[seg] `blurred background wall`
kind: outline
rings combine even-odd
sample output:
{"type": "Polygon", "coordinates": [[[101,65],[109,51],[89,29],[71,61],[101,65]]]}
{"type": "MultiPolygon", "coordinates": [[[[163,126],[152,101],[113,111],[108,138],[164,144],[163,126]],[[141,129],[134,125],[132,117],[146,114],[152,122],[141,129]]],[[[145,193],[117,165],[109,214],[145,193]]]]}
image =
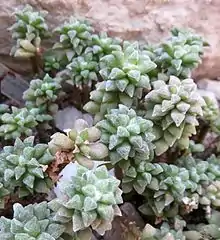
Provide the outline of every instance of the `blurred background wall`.
{"type": "Polygon", "coordinates": [[[71,15],[80,16],[87,18],[91,21],[96,29],[106,31],[113,36],[119,36],[125,39],[132,39],[143,40],[152,42],[156,42],[169,35],[169,32],[172,27],[189,27],[193,29],[204,36],[211,46],[206,50],[203,63],[194,73],[194,77],[198,79],[203,78],[208,78],[215,79],[220,77],[220,0],[1,0],[0,9],[0,61],[6,65],[21,73],[25,73],[31,70],[29,63],[22,65],[22,70],[20,60],[16,60],[9,56],[9,53],[12,45],[10,33],[6,30],[14,21],[13,13],[16,7],[23,5],[28,3],[37,9],[47,10],[49,13],[47,18],[49,26],[52,28],[57,26],[71,15]]]}

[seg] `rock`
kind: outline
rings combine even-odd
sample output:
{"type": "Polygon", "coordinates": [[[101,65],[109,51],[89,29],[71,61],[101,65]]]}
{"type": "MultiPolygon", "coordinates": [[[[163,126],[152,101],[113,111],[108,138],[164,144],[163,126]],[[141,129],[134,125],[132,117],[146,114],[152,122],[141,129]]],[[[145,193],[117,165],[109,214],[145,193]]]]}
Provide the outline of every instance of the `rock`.
{"type": "Polygon", "coordinates": [[[208,97],[212,99],[214,101],[216,101],[216,97],[214,93],[212,91],[208,91],[205,89],[198,89],[198,92],[204,97],[208,97]]]}
{"type": "Polygon", "coordinates": [[[103,238],[105,240],[135,240],[140,239],[141,230],[144,228],[145,224],[143,220],[140,215],[135,208],[131,203],[125,202],[120,208],[122,212],[122,217],[115,217],[115,218],[112,224],[112,229],[109,231],[107,231],[103,238]]]}
{"type": "MultiPolygon", "coordinates": [[[[26,73],[32,70],[28,61],[24,65],[17,59],[12,59],[9,55],[12,44],[10,33],[6,30],[13,22],[12,12],[14,12],[15,8],[22,4],[29,4],[38,9],[50,11],[47,20],[51,29],[57,26],[71,15],[87,17],[92,22],[96,30],[101,31],[106,31],[113,36],[119,36],[125,39],[133,39],[157,42],[168,35],[171,28],[175,26],[178,27],[190,27],[205,36],[211,46],[205,53],[203,64],[194,72],[194,77],[198,78],[202,78],[206,77],[216,79],[220,74],[220,43],[219,39],[220,31],[220,17],[219,12],[220,4],[220,0],[152,0],[139,0],[137,5],[137,0],[110,0],[106,1],[98,0],[42,0],[2,0],[0,7],[0,20],[1,24],[0,33],[1,37],[0,42],[0,62],[4,63],[19,72],[26,73]]],[[[48,45],[52,45],[49,41],[48,45]]]]}
{"type": "Polygon", "coordinates": [[[198,89],[199,94],[203,97],[207,97],[212,100],[213,104],[217,106],[218,106],[218,100],[214,92],[210,91],[208,91],[205,89],[198,89]]]}
{"type": "Polygon", "coordinates": [[[6,77],[4,76],[8,74],[9,70],[6,66],[1,63],[0,64],[0,81],[4,79],[2,78],[6,77]]]}
{"type": "Polygon", "coordinates": [[[203,79],[201,80],[197,83],[198,87],[199,88],[214,93],[214,94],[218,101],[220,101],[220,81],[214,81],[210,79],[203,79]]]}
{"type": "Polygon", "coordinates": [[[123,204],[120,208],[122,212],[123,216],[124,216],[131,222],[135,222],[137,226],[139,226],[141,229],[144,228],[145,224],[143,220],[140,215],[132,204],[128,202],[127,202],[123,204]]]}
{"type": "Polygon", "coordinates": [[[1,82],[0,88],[0,92],[5,96],[17,103],[21,107],[25,105],[25,102],[23,98],[23,92],[27,90],[29,87],[29,83],[21,78],[16,77],[12,75],[7,74],[1,82]]]}
{"type": "Polygon", "coordinates": [[[62,176],[58,182],[56,187],[53,189],[57,197],[60,197],[62,193],[61,194],[60,190],[59,186],[61,181],[66,181],[71,180],[71,177],[75,175],[76,175],[76,164],[72,163],[70,163],[61,171],[60,176],[62,176]]]}
{"type": "Polygon", "coordinates": [[[93,120],[92,116],[89,114],[84,114],[78,110],[74,107],[68,107],[64,109],[57,112],[55,116],[55,123],[56,127],[60,129],[61,130],[68,129],[72,129],[76,120],[81,118],[88,122],[89,126],[92,126],[93,120]]]}
{"type": "Polygon", "coordinates": [[[93,234],[91,240],[98,240],[93,234]]]}

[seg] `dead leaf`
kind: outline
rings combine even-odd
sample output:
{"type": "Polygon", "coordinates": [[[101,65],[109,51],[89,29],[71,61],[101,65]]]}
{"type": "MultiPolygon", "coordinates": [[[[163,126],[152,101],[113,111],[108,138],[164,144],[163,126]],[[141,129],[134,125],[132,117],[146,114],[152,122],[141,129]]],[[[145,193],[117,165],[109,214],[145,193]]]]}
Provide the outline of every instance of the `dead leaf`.
{"type": "Polygon", "coordinates": [[[71,162],[73,162],[73,158],[74,156],[72,152],[70,152],[58,151],[55,155],[55,160],[53,162],[49,164],[47,169],[46,170],[47,173],[54,183],[58,181],[61,176],[59,176],[59,174],[65,167],[67,165],[71,162]]]}

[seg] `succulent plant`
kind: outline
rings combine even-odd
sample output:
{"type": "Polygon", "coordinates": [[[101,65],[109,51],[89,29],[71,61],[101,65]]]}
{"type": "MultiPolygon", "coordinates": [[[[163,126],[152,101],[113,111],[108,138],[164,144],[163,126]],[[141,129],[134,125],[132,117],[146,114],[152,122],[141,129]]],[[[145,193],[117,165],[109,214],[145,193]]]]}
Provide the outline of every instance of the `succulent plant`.
{"type": "Polygon", "coordinates": [[[104,231],[111,229],[111,224],[115,216],[121,214],[118,205],[122,203],[123,201],[121,196],[122,192],[119,188],[120,181],[112,176],[110,176],[105,165],[91,170],[89,170],[81,166],[78,166],[76,176],[73,177],[71,181],[64,183],[60,186],[62,193],[61,198],[56,198],[49,203],[49,207],[54,211],[54,220],[65,224],[71,222],[73,231],[76,232],[90,227],[102,235],[106,232],[104,231]]]}
{"type": "Polygon", "coordinates": [[[140,206],[139,210],[147,215],[155,215],[159,217],[163,216],[165,212],[172,208],[172,204],[181,203],[186,191],[195,191],[198,185],[189,178],[189,172],[184,168],[180,168],[174,165],[163,163],[146,163],[144,169],[142,166],[142,174],[139,169],[137,177],[141,179],[144,184],[145,189],[141,186],[139,181],[133,177],[133,181],[130,176],[126,176],[123,180],[126,187],[132,184],[139,183],[140,193],[146,197],[146,203],[140,206]],[[146,177],[148,180],[146,181],[146,177]]]}
{"type": "Polygon", "coordinates": [[[219,207],[220,205],[220,180],[212,182],[210,184],[203,187],[202,197],[200,199],[200,204],[205,205],[211,206],[209,205],[211,205],[215,207],[219,207]]]}
{"type": "Polygon", "coordinates": [[[196,154],[201,153],[205,151],[205,146],[201,143],[197,143],[193,140],[191,140],[189,141],[189,145],[188,149],[185,149],[184,151],[184,155],[193,154],[193,155],[196,154]]]}
{"type": "Polygon", "coordinates": [[[104,80],[107,81],[106,91],[117,91],[125,94],[132,98],[134,96],[135,90],[139,88],[143,89],[144,88],[150,90],[150,82],[149,78],[147,74],[151,71],[156,68],[156,64],[150,60],[149,56],[143,51],[140,51],[139,46],[137,42],[131,43],[125,41],[123,44],[123,48],[118,50],[112,51],[112,53],[101,58],[101,68],[100,73],[104,80]]]}
{"type": "Polygon", "coordinates": [[[136,115],[135,111],[123,105],[119,104],[119,108],[110,110],[108,114],[106,114],[104,120],[98,122],[96,126],[101,130],[101,141],[108,147],[109,151],[109,157],[112,164],[115,164],[121,161],[129,161],[130,158],[138,160],[142,160],[151,161],[154,155],[154,146],[152,143],[154,136],[151,131],[153,124],[151,121],[142,118],[136,115]]]}
{"type": "Polygon", "coordinates": [[[25,108],[20,108],[12,107],[12,112],[10,113],[4,113],[1,117],[1,123],[2,121],[0,128],[0,137],[2,137],[6,140],[9,139],[15,139],[23,135],[26,136],[30,136],[32,133],[32,129],[38,124],[35,118],[32,113],[25,108]]]}
{"type": "Polygon", "coordinates": [[[193,192],[202,196],[202,188],[208,185],[213,181],[219,180],[220,174],[220,166],[217,159],[214,155],[206,161],[195,159],[190,155],[179,158],[176,165],[164,163],[138,163],[132,165],[127,169],[125,169],[122,185],[123,192],[130,192],[133,187],[139,194],[145,195],[146,203],[140,206],[139,210],[147,215],[155,215],[160,217],[166,214],[172,214],[172,211],[176,212],[174,207],[172,210],[173,205],[182,205],[183,203],[187,205],[183,200],[186,197],[190,199],[193,192]]]}
{"type": "Polygon", "coordinates": [[[220,134],[220,114],[217,119],[213,121],[210,125],[212,131],[218,135],[220,134]]]}
{"type": "MultiPolygon", "coordinates": [[[[0,145],[0,217],[0,240],[93,240],[93,233],[98,239],[119,222],[122,238],[127,239],[156,240],[202,240],[220,239],[219,223],[220,219],[220,163],[219,158],[220,112],[217,100],[205,91],[199,90],[191,78],[191,70],[201,62],[204,48],[207,44],[201,37],[188,30],[173,29],[171,37],[161,43],[142,45],[137,42],[125,41],[109,36],[105,33],[96,33],[88,21],[72,18],[53,31],[59,36],[59,40],[50,48],[42,52],[41,41],[50,35],[45,20],[46,12],[35,12],[32,7],[28,6],[15,12],[16,22],[11,28],[13,40],[17,42],[10,53],[16,57],[31,58],[33,70],[40,73],[39,60],[43,57],[45,78],[31,80],[29,89],[24,92],[25,107],[20,109],[0,103],[0,138],[7,141],[2,141],[0,145]],[[34,144],[34,134],[39,133],[36,141],[46,141],[40,134],[42,130],[48,130],[58,107],[57,102],[63,96],[62,85],[65,81],[81,90],[91,88],[90,101],[82,108],[94,116],[92,126],[82,119],[76,120],[73,129],[66,129],[51,136],[51,141],[47,144],[34,144]],[[119,206],[124,199],[133,203],[146,218],[139,217],[123,205],[121,214],[119,206]],[[68,180],[59,173],[69,163],[74,164],[76,168],[72,178],[68,180]],[[29,203],[41,201],[42,197],[50,202],[29,205],[29,203]],[[108,170],[113,168],[118,179],[111,175],[108,170]],[[59,180],[57,191],[51,192],[52,188],[59,180]],[[143,221],[147,224],[143,230],[143,221]],[[193,137],[198,129],[198,136],[193,137]],[[113,222],[115,215],[119,217],[113,222]]],[[[107,238],[111,238],[113,232],[109,232],[107,238]]]]}
{"type": "Polygon", "coordinates": [[[121,50],[112,51],[112,53],[101,58],[100,69],[99,73],[103,77],[104,81],[96,85],[96,89],[90,93],[90,101],[84,106],[84,110],[90,113],[95,114],[95,122],[98,122],[107,112],[107,110],[117,107],[118,104],[123,104],[129,107],[137,104],[137,99],[141,99],[143,90],[144,89],[150,90],[151,87],[150,82],[148,75],[149,72],[156,68],[156,64],[151,61],[148,55],[141,51],[140,50],[137,42],[132,44],[128,42],[124,42],[123,47],[121,50]]]}
{"type": "Polygon", "coordinates": [[[166,222],[164,222],[160,228],[161,229],[155,228],[149,224],[146,224],[145,228],[144,228],[142,233],[141,240],[186,240],[186,239],[183,233],[183,228],[186,224],[185,221],[181,220],[177,217],[174,219],[173,228],[171,228],[169,224],[166,222]]]}
{"type": "Polygon", "coordinates": [[[6,104],[0,104],[0,116],[5,113],[9,112],[9,106],[6,104]]]}
{"type": "Polygon", "coordinates": [[[164,73],[168,75],[174,75],[180,78],[187,78],[191,77],[191,70],[197,67],[201,62],[201,58],[203,54],[203,47],[208,45],[207,44],[202,37],[194,33],[190,30],[178,29],[176,28],[171,31],[173,35],[165,41],[160,44],[151,47],[147,46],[143,48],[147,50],[147,51],[152,60],[157,64],[157,71],[155,71],[154,75],[159,72],[160,73],[164,73]]]}
{"type": "Polygon", "coordinates": [[[9,29],[12,33],[12,38],[16,40],[17,42],[16,46],[13,47],[11,51],[11,55],[13,55],[16,57],[31,57],[35,56],[36,53],[40,51],[39,49],[40,47],[41,39],[48,37],[48,27],[46,23],[44,18],[47,14],[47,12],[46,11],[42,11],[38,12],[32,10],[34,9],[29,5],[27,5],[22,9],[20,9],[15,12],[16,19],[16,23],[12,25],[9,29]]]}
{"type": "Polygon", "coordinates": [[[153,82],[160,80],[165,81],[163,82],[168,82],[170,77],[168,74],[162,73],[157,73],[154,77],[154,75],[150,77],[151,83],[152,87],[153,86],[153,82]]]}
{"type": "Polygon", "coordinates": [[[92,168],[94,164],[93,160],[94,161],[104,160],[108,155],[108,148],[103,144],[99,142],[100,136],[101,138],[101,133],[99,129],[95,127],[89,127],[87,122],[82,119],[76,119],[73,129],[67,131],[67,135],[60,133],[56,133],[50,137],[53,139],[48,144],[51,152],[55,154],[56,152],[61,151],[72,152],[73,156],[73,160],[84,166],[88,168],[92,168]]]}
{"type": "Polygon", "coordinates": [[[167,85],[164,81],[154,81],[154,89],[147,94],[145,98],[145,105],[146,113],[145,118],[152,120],[154,124],[154,133],[156,137],[155,141],[156,149],[156,155],[160,155],[175,144],[177,144],[180,149],[185,149],[189,147],[189,137],[196,133],[196,126],[199,124],[197,120],[197,116],[203,116],[202,106],[206,105],[203,99],[197,91],[197,87],[192,79],[187,79],[181,80],[174,76],[171,76],[167,85]]]}
{"type": "Polygon", "coordinates": [[[199,183],[199,182],[207,184],[213,181],[219,180],[220,176],[220,169],[219,158],[218,158],[214,155],[210,156],[206,161],[200,159],[196,159],[194,158],[190,155],[186,156],[184,156],[177,160],[177,163],[179,167],[183,167],[187,170],[189,171],[191,177],[195,182],[199,183]]]}
{"type": "MultiPolygon", "coordinates": [[[[89,46],[92,39],[92,35],[94,31],[87,20],[82,20],[72,17],[61,26],[56,28],[54,31],[60,35],[59,43],[55,43],[53,47],[44,53],[44,68],[47,73],[53,71],[58,72],[61,70],[65,70],[66,66],[71,63],[74,57],[76,62],[80,65],[81,57],[77,60],[77,56],[83,57],[82,56],[85,51],[85,49],[89,46]]],[[[86,62],[84,58],[84,65],[87,61],[91,61],[87,57],[86,62]]],[[[77,69],[82,67],[81,65],[77,69]]]]}
{"type": "Polygon", "coordinates": [[[22,108],[20,109],[12,107],[12,113],[10,113],[10,111],[9,106],[4,104],[0,104],[0,124],[1,122],[0,131],[0,137],[3,137],[5,140],[10,139],[14,139],[17,137],[23,136],[28,136],[32,134],[32,128],[34,128],[38,123],[42,123],[45,127],[45,129],[47,129],[51,128],[48,124],[47,122],[52,120],[53,118],[52,116],[46,113],[42,113],[42,110],[39,108],[31,108],[28,112],[28,108],[22,108]],[[27,116],[27,119],[23,121],[24,120],[27,116]],[[2,118],[3,114],[5,116],[2,118]],[[15,118],[12,120],[13,116],[15,118]]]}
{"type": "Polygon", "coordinates": [[[33,40],[32,37],[34,36],[30,35],[27,39],[21,39],[17,40],[16,44],[12,49],[10,54],[15,56],[14,57],[28,58],[32,57],[36,56],[35,55],[40,53],[40,47],[41,41],[40,37],[37,37],[37,38],[33,40]]]}
{"type": "Polygon", "coordinates": [[[33,34],[37,37],[46,37],[48,34],[48,28],[44,18],[47,14],[47,12],[45,11],[34,11],[34,10],[31,5],[26,5],[23,9],[19,9],[14,13],[16,17],[16,22],[11,28],[10,26],[10,30],[15,32],[12,36],[13,39],[25,39],[28,35],[33,34]]]}
{"type": "Polygon", "coordinates": [[[61,236],[66,228],[59,223],[53,221],[52,219],[50,210],[48,206],[47,202],[42,202],[38,204],[29,205],[24,207],[18,203],[13,204],[13,219],[8,219],[4,217],[0,217],[0,239],[5,240],[64,240],[61,236]]]}
{"type": "Polygon", "coordinates": [[[159,236],[158,237],[159,233],[159,230],[155,228],[151,225],[150,224],[146,224],[144,228],[142,233],[141,240],[157,240],[159,236]]]}
{"type": "Polygon", "coordinates": [[[192,153],[198,153],[206,151],[205,150],[205,148],[203,144],[197,143],[196,143],[192,140],[190,140],[189,143],[189,151],[192,153]]]}
{"type": "Polygon", "coordinates": [[[110,54],[114,51],[121,50],[121,46],[120,45],[122,41],[118,38],[114,38],[108,37],[107,33],[103,32],[99,33],[101,34],[93,34],[92,37],[91,41],[90,46],[85,49],[85,53],[92,53],[94,58],[98,61],[104,56],[110,54]]]}
{"type": "Polygon", "coordinates": [[[95,61],[94,62],[92,53],[87,53],[87,54],[73,58],[71,63],[66,66],[66,70],[65,70],[61,73],[61,77],[65,79],[69,84],[82,88],[82,86],[87,85],[91,88],[92,82],[93,81],[98,81],[98,77],[97,74],[99,69],[98,64],[99,63],[95,61]]]}
{"type": "MultiPolygon", "coordinates": [[[[72,59],[72,55],[69,62],[67,55],[68,57],[68,50],[62,49],[63,48],[57,49],[53,49],[53,48],[51,49],[47,49],[49,50],[45,51],[43,55],[44,67],[45,72],[50,72],[54,71],[58,72],[65,69],[65,68],[72,59]]],[[[70,51],[72,52],[73,51],[69,50],[70,51]]]]}
{"type": "Polygon", "coordinates": [[[199,90],[199,92],[203,98],[206,104],[203,107],[203,119],[208,122],[211,123],[212,123],[216,120],[217,120],[220,115],[220,112],[217,99],[216,99],[215,95],[210,92],[205,91],[203,90],[199,90]]]}
{"type": "Polygon", "coordinates": [[[187,231],[184,231],[184,234],[186,238],[186,240],[200,240],[202,239],[206,240],[211,239],[216,239],[218,240],[220,237],[220,229],[219,227],[220,215],[219,211],[213,210],[212,209],[211,217],[206,220],[208,220],[208,224],[206,224],[200,223],[202,224],[188,226],[188,228],[191,228],[187,231]]]}
{"type": "Polygon", "coordinates": [[[58,98],[62,93],[61,88],[61,83],[62,79],[60,78],[51,78],[47,73],[44,78],[42,80],[40,79],[35,79],[30,82],[30,86],[23,94],[23,98],[25,101],[26,106],[28,109],[37,108],[41,111],[40,112],[45,114],[48,113],[55,114],[58,109],[58,107],[56,103],[55,103],[58,98]]]}
{"type": "Polygon", "coordinates": [[[40,144],[34,145],[34,137],[31,136],[27,138],[22,142],[18,137],[13,146],[5,146],[0,154],[1,167],[4,171],[4,184],[10,189],[14,190],[15,188],[19,188],[19,194],[21,197],[38,192],[39,193],[47,193],[49,190],[51,182],[47,176],[45,172],[48,164],[54,160],[54,156],[52,156],[48,149],[48,144],[40,144]]]}
{"type": "Polygon", "coordinates": [[[9,106],[5,104],[0,104],[0,124],[2,124],[1,118],[3,114],[10,112],[9,106]]]}
{"type": "MultiPolygon", "coordinates": [[[[43,111],[39,108],[31,108],[33,109],[29,110],[30,114],[32,114],[37,122],[39,123],[37,124],[41,123],[47,125],[45,124],[49,124],[47,122],[52,120],[53,119],[53,115],[52,117],[51,113],[49,114],[41,112],[43,111]]],[[[55,111],[52,107],[51,110],[52,112],[52,109],[55,113],[56,107],[55,105],[55,111]]]]}
{"type": "MultiPolygon", "coordinates": [[[[177,166],[173,165],[169,165],[165,163],[153,163],[137,161],[135,163],[130,165],[124,172],[124,177],[122,181],[122,186],[123,192],[130,192],[133,187],[139,194],[143,194],[145,190],[150,189],[160,192],[159,196],[155,195],[155,201],[157,197],[165,197],[168,201],[167,205],[175,199],[181,200],[185,190],[190,187],[189,180],[189,174],[186,170],[182,168],[178,168],[177,166]]],[[[166,205],[164,203],[164,208],[166,205]]]]}
{"type": "Polygon", "coordinates": [[[69,51],[68,55],[73,57],[81,55],[92,39],[93,28],[92,28],[87,20],[80,20],[73,17],[70,18],[70,19],[61,26],[55,29],[54,31],[60,34],[60,40],[58,44],[55,44],[53,48],[62,48],[71,50],[73,51],[69,51]]]}
{"type": "Polygon", "coordinates": [[[92,34],[91,37],[91,41],[88,41],[88,45],[79,56],[81,57],[79,58],[73,56],[77,56],[71,48],[63,49],[63,46],[59,44],[55,44],[53,48],[48,50],[44,55],[45,71],[48,72],[54,70],[58,71],[60,70],[64,70],[67,65],[71,64],[72,60],[77,61],[78,59],[78,61],[82,59],[84,63],[84,55],[86,56],[87,60],[91,61],[91,60],[95,63],[96,67],[94,68],[97,68],[97,64],[98,66],[98,70],[96,70],[96,74],[100,69],[98,62],[99,63],[100,59],[104,56],[111,53],[112,51],[121,49],[120,45],[121,41],[121,39],[108,37],[106,33],[104,31],[103,33],[97,34],[92,34]]]}
{"type": "Polygon", "coordinates": [[[99,82],[95,85],[96,89],[90,92],[90,101],[84,105],[83,109],[89,113],[94,115],[94,124],[98,122],[103,119],[105,114],[106,114],[109,109],[113,109],[117,108],[119,103],[121,102],[126,105],[131,105],[133,101],[132,99],[123,95],[119,94],[115,92],[106,91],[107,82],[105,81],[101,81],[103,82],[99,82]]]}

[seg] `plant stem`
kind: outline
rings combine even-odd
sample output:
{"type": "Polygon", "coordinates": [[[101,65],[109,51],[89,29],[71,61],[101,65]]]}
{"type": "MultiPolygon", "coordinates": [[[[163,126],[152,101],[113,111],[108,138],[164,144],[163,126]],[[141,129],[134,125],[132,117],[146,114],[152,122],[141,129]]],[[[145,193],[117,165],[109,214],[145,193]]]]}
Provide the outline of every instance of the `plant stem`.
{"type": "Polygon", "coordinates": [[[39,51],[37,52],[36,52],[35,56],[31,57],[31,59],[32,69],[34,74],[38,74],[40,73],[40,69],[44,68],[43,67],[41,59],[41,52],[39,51]]]}
{"type": "Polygon", "coordinates": [[[37,74],[38,72],[38,68],[37,63],[36,56],[32,57],[31,58],[32,70],[34,74],[37,74]]]}
{"type": "Polygon", "coordinates": [[[200,132],[198,136],[198,138],[196,142],[198,143],[202,143],[206,136],[209,130],[209,126],[210,128],[209,124],[208,124],[204,122],[204,123],[201,128],[200,132]]]}

